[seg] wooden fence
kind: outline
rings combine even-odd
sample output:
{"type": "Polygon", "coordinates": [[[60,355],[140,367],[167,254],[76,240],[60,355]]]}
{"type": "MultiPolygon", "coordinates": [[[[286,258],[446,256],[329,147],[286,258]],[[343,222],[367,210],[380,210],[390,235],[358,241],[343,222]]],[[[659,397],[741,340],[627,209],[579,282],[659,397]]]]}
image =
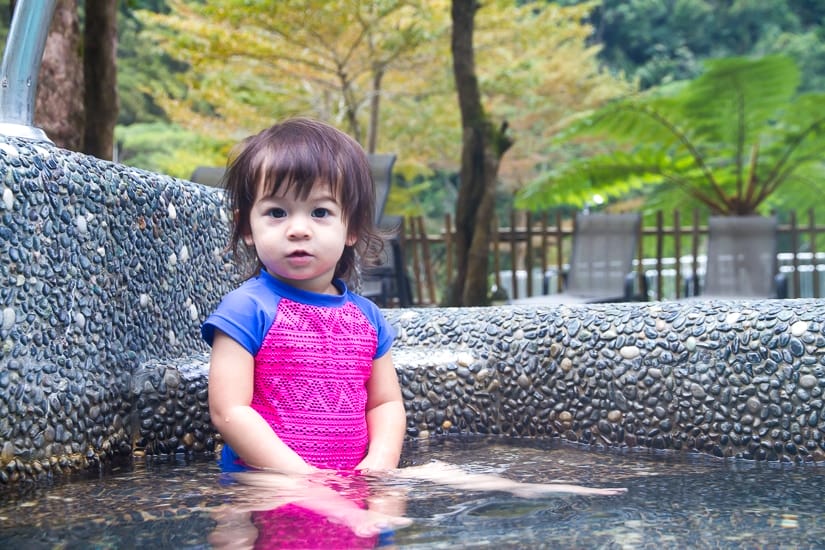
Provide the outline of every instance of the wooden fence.
{"type": "MultiPolygon", "coordinates": [[[[560,290],[568,256],[571,248],[574,220],[563,216],[512,211],[504,224],[498,219],[493,220],[493,236],[490,252],[491,289],[501,289],[510,299],[560,290]]],[[[652,224],[648,221],[640,230],[635,267],[640,282],[646,280],[649,300],[675,299],[684,296],[684,278],[689,275],[695,279],[701,275],[707,227],[699,222],[702,218],[699,212],[692,212],[685,221],[678,211],[674,211],[666,227],[662,211],[657,213],[652,224]]],[[[414,306],[437,305],[455,271],[454,229],[450,215],[445,215],[442,231],[435,233],[426,231],[424,218],[404,218],[400,232],[405,261],[411,281],[414,306]]],[[[788,279],[788,298],[821,297],[825,285],[825,243],[821,253],[816,245],[825,231],[825,226],[817,224],[812,208],[799,220],[794,210],[780,216],[778,266],[788,279]]]]}

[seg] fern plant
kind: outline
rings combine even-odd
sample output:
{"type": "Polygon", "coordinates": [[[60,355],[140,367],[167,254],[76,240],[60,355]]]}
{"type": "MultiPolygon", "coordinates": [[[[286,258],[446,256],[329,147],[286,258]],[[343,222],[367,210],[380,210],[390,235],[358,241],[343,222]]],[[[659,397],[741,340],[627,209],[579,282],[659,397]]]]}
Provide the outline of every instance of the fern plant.
{"type": "Polygon", "coordinates": [[[782,194],[795,194],[802,202],[813,196],[811,190],[821,186],[825,177],[825,94],[796,94],[801,75],[792,60],[783,56],[769,56],[758,59],[728,58],[709,61],[706,72],[695,80],[663,87],[639,96],[624,98],[574,121],[558,140],[560,146],[580,148],[583,157],[546,172],[526,186],[516,199],[522,208],[541,209],[564,204],[584,205],[598,195],[604,198],[626,197],[630,194],[644,194],[647,206],[659,208],[703,206],[712,213],[724,215],[750,215],[764,210],[782,194]]]}

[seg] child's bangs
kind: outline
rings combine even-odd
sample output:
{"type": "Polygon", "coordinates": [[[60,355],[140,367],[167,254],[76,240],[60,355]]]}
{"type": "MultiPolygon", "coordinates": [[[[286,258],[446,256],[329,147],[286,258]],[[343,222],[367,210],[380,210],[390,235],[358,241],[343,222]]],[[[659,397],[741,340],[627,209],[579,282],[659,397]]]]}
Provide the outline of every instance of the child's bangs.
{"type": "Polygon", "coordinates": [[[325,155],[320,151],[310,151],[305,148],[282,147],[268,152],[268,158],[260,164],[261,196],[271,196],[289,194],[294,193],[297,198],[304,200],[308,197],[316,184],[328,185],[334,197],[340,197],[341,175],[334,158],[330,155],[325,155]]]}

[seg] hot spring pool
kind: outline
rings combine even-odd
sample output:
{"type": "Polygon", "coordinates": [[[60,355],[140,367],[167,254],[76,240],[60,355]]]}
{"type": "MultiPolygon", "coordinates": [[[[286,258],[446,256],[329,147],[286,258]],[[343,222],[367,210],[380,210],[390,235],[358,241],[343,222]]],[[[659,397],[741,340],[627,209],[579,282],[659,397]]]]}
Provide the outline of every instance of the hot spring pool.
{"type": "MultiPolygon", "coordinates": [[[[560,495],[529,500],[503,493],[462,490],[422,481],[391,482],[392,490],[403,489],[406,514],[414,522],[388,538],[359,540],[369,546],[387,543],[399,548],[688,548],[821,547],[825,542],[825,471],[821,467],[718,461],[702,457],[631,452],[597,451],[568,446],[555,441],[474,437],[437,439],[408,444],[402,462],[407,465],[424,463],[434,459],[465,466],[471,472],[494,473],[525,482],[564,482],[601,487],[627,486],[627,494],[607,497],[560,495]]],[[[0,499],[0,548],[213,548],[218,540],[239,541],[243,534],[251,542],[258,536],[249,521],[244,525],[218,525],[220,513],[247,502],[257,489],[225,481],[214,461],[178,458],[163,462],[136,459],[134,465],[96,477],[55,484],[50,487],[22,488],[0,499]]],[[[269,532],[287,533],[291,547],[334,546],[327,540],[319,540],[319,531],[305,532],[293,524],[260,524],[285,520],[264,516],[257,526],[269,532]]],[[[385,480],[369,480],[369,490],[381,490],[391,483],[385,480]]],[[[279,547],[269,539],[264,547],[279,547]]],[[[353,548],[352,540],[341,545],[353,548]]]]}

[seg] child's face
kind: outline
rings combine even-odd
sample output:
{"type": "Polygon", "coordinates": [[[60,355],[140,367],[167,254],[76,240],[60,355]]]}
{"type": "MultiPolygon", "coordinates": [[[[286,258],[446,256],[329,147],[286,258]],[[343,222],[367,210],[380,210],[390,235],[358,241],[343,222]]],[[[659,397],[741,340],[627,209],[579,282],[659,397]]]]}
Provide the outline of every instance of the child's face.
{"type": "Polygon", "coordinates": [[[319,293],[338,294],[331,282],[337,263],[342,255],[345,245],[353,245],[356,239],[348,237],[346,224],[342,217],[342,211],[329,186],[320,183],[315,185],[306,200],[299,200],[291,189],[284,194],[262,196],[260,189],[250,213],[250,228],[243,238],[246,244],[255,248],[258,258],[269,273],[280,280],[297,288],[319,293]]]}

